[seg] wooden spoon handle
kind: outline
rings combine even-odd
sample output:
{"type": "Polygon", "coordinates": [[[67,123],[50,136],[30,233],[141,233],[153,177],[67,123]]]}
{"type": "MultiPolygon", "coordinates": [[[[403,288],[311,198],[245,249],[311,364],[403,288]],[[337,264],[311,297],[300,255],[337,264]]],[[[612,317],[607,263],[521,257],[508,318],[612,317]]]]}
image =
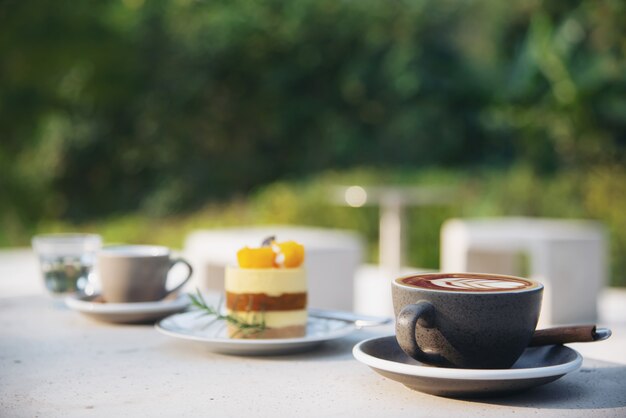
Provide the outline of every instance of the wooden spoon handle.
{"type": "Polygon", "coordinates": [[[590,342],[608,338],[610,335],[610,330],[601,330],[602,333],[596,332],[596,325],[584,325],[582,326],[567,326],[544,329],[535,331],[530,343],[529,346],[538,346],[579,342],[590,342]]]}

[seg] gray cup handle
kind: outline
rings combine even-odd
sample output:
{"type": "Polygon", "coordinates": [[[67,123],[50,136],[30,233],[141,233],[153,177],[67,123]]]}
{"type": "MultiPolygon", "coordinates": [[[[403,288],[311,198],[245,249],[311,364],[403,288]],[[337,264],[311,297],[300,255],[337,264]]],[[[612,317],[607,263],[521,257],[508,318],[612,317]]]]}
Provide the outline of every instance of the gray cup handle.
{"type": "Polygon", "coordinates": [[[433,328],[435,309],[432,304],[426,301],[420,301],[415,304],[406,305],[400,312],[397,318],[396,325],[396,338],[400,346],[405,353],[411,357],[424,362],[441,364],[444,361],[440,355],[435,353],[425,353],[419,346],[416,339],[416,327],[433,328]]]}
{"type": "Polygon", "coordinates": [[[186,278],[180,283],[171,289],[165,291],[167,296],[177,291],[185,285],[191,277],[193,273],[193,269],[191,265],[185,259],[181,258],[175,258],[170,261],[170,271],[177,263],[183,263],[188,269],[188,273],[186,278]]]}

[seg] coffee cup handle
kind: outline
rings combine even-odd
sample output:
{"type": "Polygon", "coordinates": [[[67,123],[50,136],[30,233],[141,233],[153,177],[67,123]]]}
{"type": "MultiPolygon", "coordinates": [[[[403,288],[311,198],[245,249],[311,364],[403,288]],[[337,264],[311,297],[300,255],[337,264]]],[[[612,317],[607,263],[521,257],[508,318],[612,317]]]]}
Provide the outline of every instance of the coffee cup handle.
{"type": "Polygon", "coordinates": [[[404,352],[410,356],[421,361],[432,363],[442,363],[442,357],[438,354],[424,352],[419,346],[416,339],[416,331],[417,327],[432,328],[435,313],[435,309],[433,305],[426,301],[420,301],[415,304],[406,305],[400,312],[397,318],[396,325],[396,336],[398,343],[404,352]]]}
{"type": "Polygon", "coordinates": [[[166,295],[169,295],[177,291],[185,285],[191,277],[193,273],[193,269],[189,262],[182,258],[175,258],[170,261],[170,271],[177,263],[183,263],[188,269],[188,273],[186,278],[180,283],[171,289],[166,291],[166,295]]]}

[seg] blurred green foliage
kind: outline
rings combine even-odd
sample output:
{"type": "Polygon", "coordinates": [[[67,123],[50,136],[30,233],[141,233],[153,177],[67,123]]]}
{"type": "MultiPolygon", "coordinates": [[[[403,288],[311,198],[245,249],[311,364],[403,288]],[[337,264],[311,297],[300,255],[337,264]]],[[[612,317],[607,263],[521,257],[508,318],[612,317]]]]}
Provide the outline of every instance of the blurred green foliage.
{"type": "Polygon", "coordinates": [[[378,254],[378,208],[371,206],[353,208],[338,204],[332,200],[333,188],[340,184],[377,185],[381,183],[433,187],[445,187],[453,191],[454,200],[447,204],[422,206],[407,209],[408,265],[435,269],[439,267],[440,230],[444,221],[452,217],[537,216],[553,218],[601,219],[606,228],[610,246],[611,285],[626,286],[626,259],[622,256],[626,251],[626,180],[626,168],[618,166],[597,168],[585,173],[570,171],[548,177],[538,174],[534,168],[524,165],[517,165],[505,170],[483,169],[471,170],[393,170],[355,169],[347,171],[329,171],[305,180],[283,181],[275,182],[254,191],[248,199],[208,205],[192,214],[163,218],[152,218],[137,214],[109,218],[79,225],[65,222],[45,222],[40,229],[50,232],[59,232],[76,229],[101,233],[107,243],[152,243],[182,248],[186,235],[195,230],[204,228],[252,225],[292,224],[357,230],[364,237],[367,245],[366,260],[376,263],[378,254]]]}
{"type": "MultiPolygon", "coordinates": [[[[414,230],[429,231],[428,240],[437,238],[434,226],[447,214],[524,214],[563,217],[594,217],[609,223],[618,248],[624,249],[624,206],[623,173],[626,143],[626,3],[621,0],[477,0],[353,1],[319,0],[264,1],[128,0],[89,1],[5,0],[0,3],[0,245],[25,244],[32,232],[57,225],[99,225],[125,241],[142,231],[158,230],[164,215],[176,226],[198,218],[190,213],[208,207],[231,211],[224,222],[243,222],[250,213],[267,220],[298,219],[333,226],[360,220],[346,208],[329,210],[344,214],[325,218],[315,208],[313,184],[305,181],[316,173],[368,166],[383,171],[364,171],[365,180],[413,183],[431,168],[452,170],[441,176],[454,183],[480,177],[464,185],[465,193],[478,192],[462,211],[423,208],[413,220],[414,230]],[[299,181],[307,183],[302,195],[292,193],[299,181]],[[507,183],[483,173],[506,173],[507,183]],[[273,200],[288,199],[280,208],[270,206],[273,200]]],[[[416,264],[433,265],[437,249],[431,248],[412,256],[416,264]]],[[[375,212],[356,226],[370,237],[375,237],[375,212]]]]}
{"type": "Polygon", "coordinates": [[[437,269],[439,265],[440,230],[444,221],[453,217],[536,216],[551,218],[598,219],[604,223],[610,248],[611,285],[626,286],[626,260],[623,256],[626,248],[626,167],[615,166],[596,168],[587,172],[563,171],[551,176],[539,174],[535,168],[525,165],[517,165],[505,170],[484,169],[472,170],[429,170],[395,172],[370,170],[326,173],[305,184],[291,183],[276,183],[260,191],[253,206],[257,220],[266,223],[290,223],[355,229],[364,234],[368,243],[368,260],[376,261],[378,249],[378,210],[370,207],[348,208],[333,206],[328,197],[333,184],[377,184],[381,182],[432,187],[444,186],[456,189],[454,202],[443,205],[432,205],[413,208],[407,210],[408,263],[414,266],[437,269]]]}

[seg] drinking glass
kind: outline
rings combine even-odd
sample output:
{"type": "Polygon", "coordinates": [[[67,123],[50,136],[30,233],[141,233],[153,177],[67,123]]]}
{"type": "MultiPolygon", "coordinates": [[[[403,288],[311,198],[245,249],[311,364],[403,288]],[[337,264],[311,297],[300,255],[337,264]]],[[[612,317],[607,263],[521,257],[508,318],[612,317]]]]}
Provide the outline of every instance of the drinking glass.
{"type": "Polygon", "coordinates": [[[42,274],[46,288],[54,296],[62,296],[74,293],[81,293],[89,295],[94,294],[96,289],[94,266],[97,253],[102,246],[102,240],[100,236],[95,234],[65,233],[63,234],[49,234],[35,236],[32,240],[32,246],[39,259],[42,274]]]}

